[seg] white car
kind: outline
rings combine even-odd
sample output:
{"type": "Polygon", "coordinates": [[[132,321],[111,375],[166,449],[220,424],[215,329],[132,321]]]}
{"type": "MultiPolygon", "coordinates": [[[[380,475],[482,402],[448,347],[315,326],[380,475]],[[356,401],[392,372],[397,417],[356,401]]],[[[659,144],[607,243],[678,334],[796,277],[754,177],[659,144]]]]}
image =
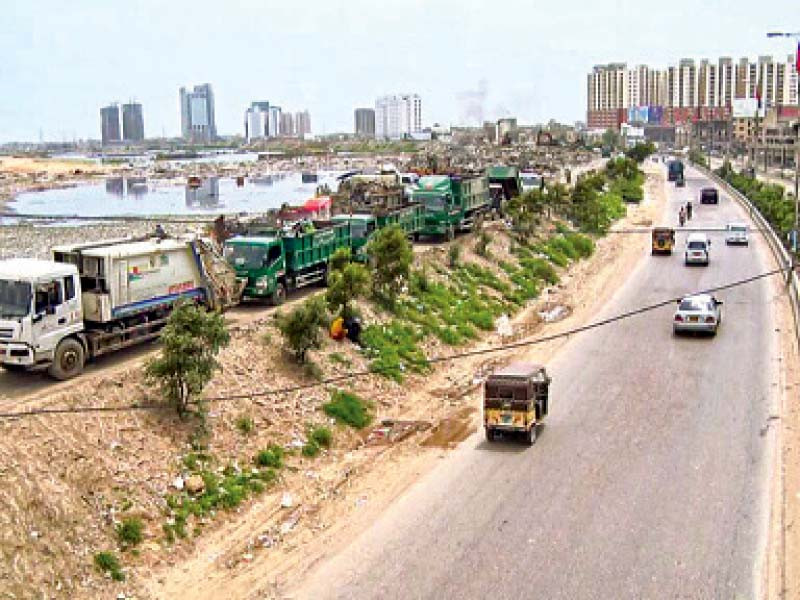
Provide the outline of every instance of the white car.
{"type": "Polygon", "coordinates": [[[711,242],[705,233],[690,233],[687,238],[685,252],[685,265],[696,264],[708,265],[710,257],[710,248],[711,242]]]}
{"type": "Polygon", "coordinates": [[[729,223],[726,227],[726,235],[725,240],[728,245],[738,244],[749,245],[748,234],[748,227],[746,223],[729,223]]]}
{"type": "Polygon", "coordinates": [[[722,320],[722,312],[720,307],[723,303],[710,294],[700,294],[687,296],[678,301],[678,306],[673,319],[673,330],[675,334],[686,332],[704,332],[715,335],[722,320]]]}

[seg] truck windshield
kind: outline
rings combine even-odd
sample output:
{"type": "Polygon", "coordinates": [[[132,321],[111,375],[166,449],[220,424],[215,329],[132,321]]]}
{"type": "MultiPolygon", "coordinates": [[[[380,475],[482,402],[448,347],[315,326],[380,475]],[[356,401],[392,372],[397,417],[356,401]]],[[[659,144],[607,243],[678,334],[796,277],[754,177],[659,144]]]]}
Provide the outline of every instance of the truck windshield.
{"type": "Polygon", "coordinates": [[[20,282],[16,281],[0,280],[0,318],[17,318],[29,315],[31,304],[31,285],[27,282],[20,282]]]}
{"type": "Polygon", "coordinates": [[[225,256],[229,263],[238,268],[255,269],[260,268],[264,265],[264,261],[267,257],[267,248],[262,245],[227,244],[225,248],[225,256]]]}
{"type": "Polygon", "coordinates": [[[365,221],[353,221],[351,224],[351,234],[352,238],[357,239],[363,239],[367,237],[369,233],[371,233],[373,228],[369,226],[370,224],[365,221]]]}
{"type": "Polygon", "coordinates": [[[435,196],[429,196],[424,198],[424,204],[426,211],[433,212],[444,211],[446,206],[446,200],[445,196],[439,195],[435,196]]]}
{"type": "Polygon", "coordinates": [[[539,187],[541,181],[538,177],[534,176],[521,176],[522,185],[526,187],[539,187]]]}

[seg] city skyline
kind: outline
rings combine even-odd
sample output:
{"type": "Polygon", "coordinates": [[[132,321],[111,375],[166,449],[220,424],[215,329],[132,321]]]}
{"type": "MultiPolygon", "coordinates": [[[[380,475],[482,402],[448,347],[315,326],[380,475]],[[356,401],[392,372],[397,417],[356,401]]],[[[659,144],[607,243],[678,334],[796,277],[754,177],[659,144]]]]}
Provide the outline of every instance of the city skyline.
{"type": "Polygon", "coordinates": [[[136,4],[108,6],[77,0],[67,12],[50,0],[32,5],[15,1],[0,27],[0,44],[7,58],[2,71],[3,86],[15,91],[0,98],[0,142],[39,140],[58,141],[98,137],[96,110],[105,98],[124,97],[132,87],[148,112],[147,137],[179,137],[181,123],[174,98],[175,90],[186,82],[209,82],[215,87],[218,135],[241,134],[241,111],[258,91],[247,66],[237,66],[242,56],[282,47],[288,58],[270,72],[270,89],[289,106],[304,106],[315,115],[315,133],[351,132],[354,106],[369,106],[374,98],[389,90],[414,90],[426,100],[424,127],[434,123],[473,124],[513,114],[523,123],[584,120],[586,107],[585,74],[595,64],[617,61],[632,64],[664,64],[676,57],[785,55],[793,50],[786,40],[766,40],[765,32],[779,27],[792,5],[789,1],[767,0],[743,20],[744,2],[714,2],[701,6],[681,0],[668,6],[649,7],[647,20],[634,10],[608,10],[588,2],[568,1],[551,14],[520,0],[503,4],[504,34],[502,44],[490,33],[481,4],[408,2],[400,12],[359,0],[347,3],[311,3],[302,20],[293,19],[291,7],[275,6],[274,18],[265,21],[250,18],[255,2],[242,1],[223,6],[203,0],[191,4],[192,10],[214,14],[215,38],[212,44],[184,34],[187,3],[177,2],[164,6],[149,0],[136,4]],[[328,35],[332,22],[346,22],[355,25],[347,44],[333,43],[328,35]],[[97,73],[124,68],[127,77],[97,83],[97,73]],[[392,51],[383,53],[383,31],[392,33],[392,51]],[[116,47],[112,56],[94,51],[97,47],[116,47]],[[448,28],[407,25],[448,22],[448,28]],[[714,35],[709,35],[708,22],[714,22],[714,35]],[[335,53],[337,61],[322,59],[335,53]],[[59,103],[46,101],[56,95],[59,103]]]}

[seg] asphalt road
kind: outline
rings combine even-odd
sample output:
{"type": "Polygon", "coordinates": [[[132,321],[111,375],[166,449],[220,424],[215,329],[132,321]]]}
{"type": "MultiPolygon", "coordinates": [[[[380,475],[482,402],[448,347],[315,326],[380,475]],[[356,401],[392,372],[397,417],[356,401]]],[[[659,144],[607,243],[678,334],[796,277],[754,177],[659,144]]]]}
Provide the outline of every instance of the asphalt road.
{"type": "MultiPolygon", "coordinates": [[[[413,487],[352,544],[312,573],[298,596],[306,598],[755,598],[766,529],[769,446],[773,435],[768,426],[775,374],[776,336],[769,281],[763,280],[717,294],[724,302],[723,322],[717,337],[672,337],[672,305],[573,338],[548,367],[552,375],[551,412],[536,445],[529,448],[515,441],[488,442],[477,432],[413,487]]],[[[722,233],[714,234],[710,267],[685,267],[682,261],[683,233],[678,233],[678,252],[670,257],[645,257],[603,310],[601,317],[763,272],[771,267],[764,243],[754,234],[750,247],[726,247],[722,233]]],[[[691,199],[695,208],[692,226],[719,226],[746,216],[724,193],[719,206],[699,206],[699,188],[709,183],[689,169],[686,189],[670,187],[664,222],[675,222],[679,204],[691,199]]]]}

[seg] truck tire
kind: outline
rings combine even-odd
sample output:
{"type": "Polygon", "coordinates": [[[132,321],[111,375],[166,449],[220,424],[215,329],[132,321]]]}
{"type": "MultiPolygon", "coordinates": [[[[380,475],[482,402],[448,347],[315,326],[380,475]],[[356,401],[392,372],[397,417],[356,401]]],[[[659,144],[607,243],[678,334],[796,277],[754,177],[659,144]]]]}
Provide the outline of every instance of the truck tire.
{"type": "Polygon", "coordinates": [[[531,446],[533,445],[536,439],[537,435],[536,429],[536,425],[533,425],[526,431],[525,436],[525,441],[526,445],[531,446]]]}
{"type": "Polygon", "coordinates": [[[48,370],[48,374],[52,377],[59,380],[67,380],[80,374],[83,370],[85,359],[85,354],[84,349],[80,342],[73,338],[66,338],[59,343],[55,351],[54,359],[48,370]]]}
{"type": "Polygon", "coordinates": [[[273,293],[271,297],[271,303],[276,306],[280,306],[285,302],[286,296],[286,289],[283,283],[278,283],[276,289],[273,293]]]}

